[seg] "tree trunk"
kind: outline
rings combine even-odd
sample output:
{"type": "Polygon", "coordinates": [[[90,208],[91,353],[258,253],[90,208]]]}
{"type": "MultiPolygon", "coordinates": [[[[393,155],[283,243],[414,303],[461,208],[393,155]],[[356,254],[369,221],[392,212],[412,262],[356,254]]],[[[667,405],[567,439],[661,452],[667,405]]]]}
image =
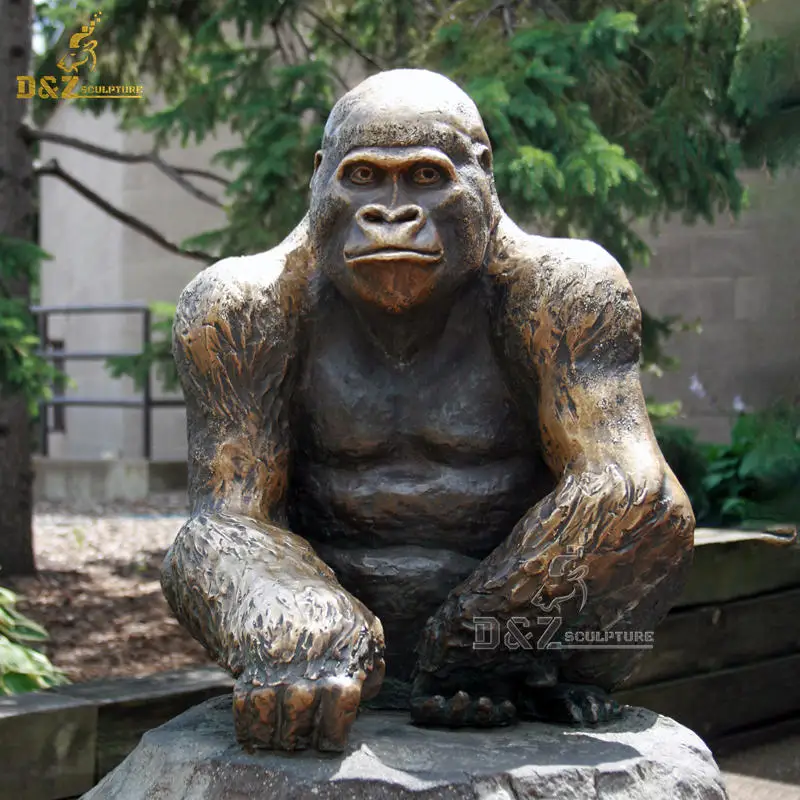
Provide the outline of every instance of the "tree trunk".
{"type": "MultiPolygon", "coordinates": [[[[31,73],[32,8],[30,0],[0,0],[0,146],[0,234],[30,240],[34,230],[33,181],[31,155],[20,134],[20,129],[30,101],[16,99],[16,76],[31,73]]],[[[20,397],[8,397],[0,384],[0,567],[4,573],[29,573],[35,570],[32,542],[32,472],[30,426],[25,403],[20,397]]],[[[28,298],[29,288],[26,281],[6,282],[5,289],[15,296],[28,298]]]]}

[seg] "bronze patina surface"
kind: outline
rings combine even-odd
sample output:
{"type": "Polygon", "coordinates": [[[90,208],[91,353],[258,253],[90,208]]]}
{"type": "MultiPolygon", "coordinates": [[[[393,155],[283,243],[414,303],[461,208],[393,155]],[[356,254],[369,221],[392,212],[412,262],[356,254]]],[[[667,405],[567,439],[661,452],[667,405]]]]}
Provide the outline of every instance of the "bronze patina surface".
{"type": "Polygon", "coordinates": [[[243,744],[262,748],[342,750],[361,701],[377,694],[385,673],[413,684],[410,713],[419,724],[504,725],[521,716],[593,724],[617,712],[605,694],[629,676],[642,650],[535,646],[554,617],[558,619],[557,641],[596,641],[597,632],[648,636],[681,590],[691,558],[694,518],[687,497],[662,457],[649,423],[639,377],[641,315],[627,278],[611,256],[594,243],[527,235],[505,215],[495,194],[490,143],[474,103],[448,79],[423,71],[392,71],[371,77],[339,101],[330,116],[312,178],[309,214],[283,243],[265,254],[226,259],[198,275],[181,296],[175,326],[175,354],[187,401],[192,512],[164,561],[163,589],[178,618],[237,679],[233,709],[238,737],[243,744]],[[486,621],[499,636],[485,642],[486,621]],[[526,630],[525,644],[508,635],[526,630]]]}

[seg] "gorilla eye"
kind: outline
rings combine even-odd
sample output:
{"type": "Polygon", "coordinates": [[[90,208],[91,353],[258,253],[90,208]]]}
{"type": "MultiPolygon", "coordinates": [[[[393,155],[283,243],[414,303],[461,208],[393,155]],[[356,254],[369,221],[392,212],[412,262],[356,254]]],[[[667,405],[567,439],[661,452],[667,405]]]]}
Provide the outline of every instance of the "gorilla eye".
{"type": "Polygon", "coordinates": [[[376,171],[373,167],[363,164],[355,167],[351,170],[348,176],[349,180],[354,184],[362,186],[371,184],[375,182],[378,176],[376,171]]]}
{"type": "Polygon", "coordinates": [[[424,165],[416,168],[412,173],[411,178],[414,183],[421,186],[432,186],[441,182],[442,178],[442,174],[437,167],[429,165],[424,165]]]}

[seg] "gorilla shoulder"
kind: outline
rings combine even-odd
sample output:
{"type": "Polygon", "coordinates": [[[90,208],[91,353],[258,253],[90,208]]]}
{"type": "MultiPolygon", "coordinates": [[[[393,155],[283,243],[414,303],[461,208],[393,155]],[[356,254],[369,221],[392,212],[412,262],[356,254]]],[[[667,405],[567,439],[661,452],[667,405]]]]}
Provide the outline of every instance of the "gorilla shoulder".
{"type": "Polygon", "coordinates": [[[634,328],[641,315],[627,276],[615,258],[598,244],[588,240],[552,238],[525,233],[515,226],[512,230],[500,233],[499,243],[491,269],[496,280],[507,284],[512,307],[517,311],[534,310],[575,323],[578,317],[596,314],[599,309],[611,302],[634,328]]]}
{"type": "Polygon", "coordinates": [[[240,316],[258,315],[263,319],[271,319],[275,322],[297,313],[305,304],[307,284],[313,261],[309,250],[305,225],[301,225],[283,242],[270,250],[257,254],[223,259],[201,271],[186,287],[179,298],[176,315],[176,333],[180,334],[203,325],[216,325],[226,319],[231,321],[240,316]]]}

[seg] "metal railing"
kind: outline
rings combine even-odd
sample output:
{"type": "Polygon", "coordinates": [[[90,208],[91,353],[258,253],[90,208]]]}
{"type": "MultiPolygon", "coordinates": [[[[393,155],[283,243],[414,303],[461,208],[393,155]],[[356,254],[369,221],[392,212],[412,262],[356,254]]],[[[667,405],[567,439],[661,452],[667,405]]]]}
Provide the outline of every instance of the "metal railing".
{"type": "MultiPolygon", "coordinates": [[[[52,348],[49,336],[49,318],[55,315],[65,316],[99,314],[142,314],[142,353],[151,342],[152,312],[148,305],[133,303],[117,304],[73,306],[35,306],[30,309],[37,320],[38,330],[43,349],[38,352],[40,356],[52,362],[105,360],[115,357],[135,356],[140,353],[100,351],[72,351],[52,348]]],[[[157,408],[176,408],[185,406],[183,398],[153,398],[152,377],[148,372],[139,398],[110,398],[76,397],[54,394],[53,398],[42,403],[40,409],[40,449],[42,455],[48,455],[50,427],[48,409],[70,407],[106,407],[141,408],[143,412],[142,419],[142,448],[144,458],[149,461],[152,457],[152,411],[157,408]]]]}

